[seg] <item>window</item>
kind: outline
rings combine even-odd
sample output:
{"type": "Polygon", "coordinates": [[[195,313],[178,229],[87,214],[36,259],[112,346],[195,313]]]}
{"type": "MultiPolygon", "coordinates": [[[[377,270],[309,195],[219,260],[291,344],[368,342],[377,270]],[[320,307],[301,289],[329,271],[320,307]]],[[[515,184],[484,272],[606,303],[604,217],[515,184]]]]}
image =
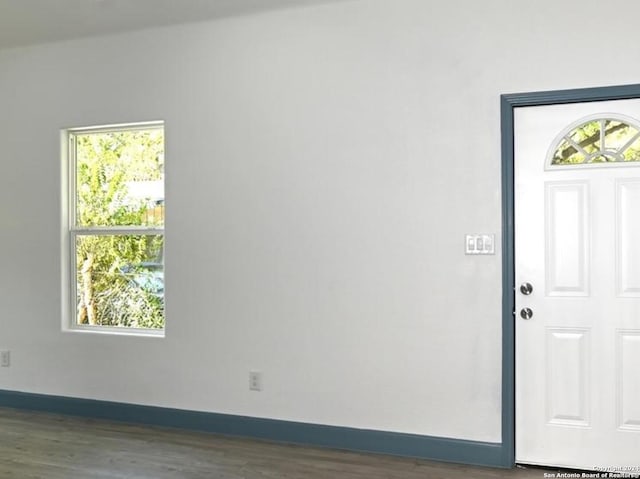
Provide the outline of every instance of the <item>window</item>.
{"type": "Polygon", "coordinates": [[[582,120],[566,129],[554,142],[548,163],[550,167],[581,165],[621,164],[640,161],[640,127],[633,119],[614,115],[605,115],[582,120]]]}
{"type": "Polygon", "coordinates": [[[67,130],[64,136],[68,146],[67,163],[69,173],[67,210],[68,226],[68,265],[70,325],[71,329],[87,329],[131,331],[140,330],[162,332],[165,323],[164,272],[164,125],[158,122],[123,126],[83,128],[67,130]]]}

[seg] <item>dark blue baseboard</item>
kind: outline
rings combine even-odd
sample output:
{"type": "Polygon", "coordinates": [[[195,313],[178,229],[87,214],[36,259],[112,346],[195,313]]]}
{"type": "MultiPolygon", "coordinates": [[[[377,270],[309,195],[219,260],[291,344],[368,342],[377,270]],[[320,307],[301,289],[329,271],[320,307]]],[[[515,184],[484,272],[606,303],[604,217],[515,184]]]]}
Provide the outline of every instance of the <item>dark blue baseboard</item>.
{"type": "Polygon", "coordinates": [[[399,433],[322,425],[204,412],[55,396],[0,390],[0,407],[4,407],[102,419],[206,432],[225,435],[238,436],[356,451],[386,454],[458,463],[499,467],[512,467],[511,459],[505,459],[502,443],[481,442],[399,433]]]}

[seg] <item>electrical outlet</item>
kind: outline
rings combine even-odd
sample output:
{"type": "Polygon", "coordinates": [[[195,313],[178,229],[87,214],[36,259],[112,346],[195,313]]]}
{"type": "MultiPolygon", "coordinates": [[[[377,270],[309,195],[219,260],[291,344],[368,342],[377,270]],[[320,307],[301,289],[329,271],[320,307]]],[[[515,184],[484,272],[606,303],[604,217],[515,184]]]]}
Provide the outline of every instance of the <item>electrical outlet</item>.
{"type": "Polygon", "coordinates": [[[2,350],[4,351],[0,351],[0,367],[9,367],[10,365],[10,351],[6,350],[2,350]]]}
{"type": "Polygon", "coordinates": [[[249,374],[249,389],[253,391],[261,391],[262,389],[262,373],[258,371],[250,371],[249,374]]]}

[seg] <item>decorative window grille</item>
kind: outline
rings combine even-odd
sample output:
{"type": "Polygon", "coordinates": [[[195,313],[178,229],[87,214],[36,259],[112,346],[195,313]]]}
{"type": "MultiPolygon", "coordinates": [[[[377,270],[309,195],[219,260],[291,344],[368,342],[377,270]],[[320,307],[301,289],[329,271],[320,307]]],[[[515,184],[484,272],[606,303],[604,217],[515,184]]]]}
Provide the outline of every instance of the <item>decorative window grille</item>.
{"type": "Polygon", "coordinates": [[[551,167],[585,165],[621,164],[640,161],[640,125],[636,120],[616,115],[607,115],[600,117],[584,119],[570,126],[560,134],[552,146],[547,164],[551,167]]]}

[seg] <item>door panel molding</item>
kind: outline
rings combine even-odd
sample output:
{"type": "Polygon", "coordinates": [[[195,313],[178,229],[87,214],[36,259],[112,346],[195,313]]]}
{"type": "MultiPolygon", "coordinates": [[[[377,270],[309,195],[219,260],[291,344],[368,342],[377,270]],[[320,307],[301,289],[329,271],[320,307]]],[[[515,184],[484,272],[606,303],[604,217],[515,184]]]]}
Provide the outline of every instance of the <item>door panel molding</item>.
{"type": "Polygon", "coordinates": [[[501,460],[504,466],[513,466],[515,462],[515,326],[514,319],[515,297],[515,244],[514,185],[514,109],[521,107],[640,98],[640,84],[601,87],[504,94],[500,96],[501,122],[501,180],[502,202],[502,357],[502,428],[501,460]]]}
{"type": "Polygon", "coordinates": [[[625,179],[616,181],[615,187],[616,193],[616,277],[617,295],[621,297],[640,297],[640,276],[636,273],[640,268],[640,252],[636,246],[640,240],[640,226],[636,220],[640,207],[640,179],[625,179]]]}
{"type": "Polygon", "coordinates": [[[590,354],[590,328],[547,328],[546,335],[546,371],[547,386],[546,403],[548,424],[579,427],[590,427],[589,406],[590,400],[589,371],[591,367],[590,354]],[[569,364],[574,373],[569,377],[565,377],[552,365],[557,362],[569,364]]]}
{"type": "Polygon", "coordinates": [[[637,400],[640,396],[640,377],[633,372],[629,371],[631,365],[637,365],[640,360],[640,330],[617,330],[616,346],[617,378],[616,377],[617,388],[616,395],[618,423],[619,430],[625,430],[637,432],[640,431],[640,401],[637,400]]]}
{"type": "Polygon", "coordinates": [[[550,296],[559,296],[572,297],[589,295],[590,269],[588,252],[590,248],[589,241],[590,237],[589,222],[589,181],[568,181],[561,182],[555,181],[545,183],[546,218],[545,223],[545,230],[546,252],[545,256],[546,294],[550,296]],[[571,238],[571,241],[561,241],[561,238],[571,238]]]}

